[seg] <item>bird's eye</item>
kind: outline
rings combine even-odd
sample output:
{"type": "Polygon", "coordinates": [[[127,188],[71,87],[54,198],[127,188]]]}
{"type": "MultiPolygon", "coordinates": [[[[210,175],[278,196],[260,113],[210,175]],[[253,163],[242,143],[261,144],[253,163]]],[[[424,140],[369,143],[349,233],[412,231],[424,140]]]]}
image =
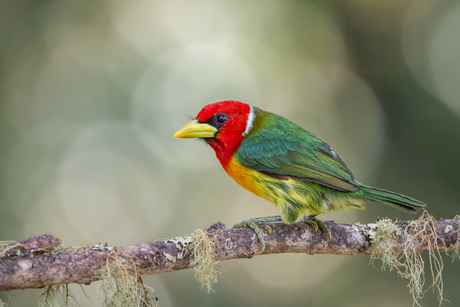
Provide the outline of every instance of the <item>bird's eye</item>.
{"type": "Polygon", "coordinates": [[[217,129],[220,129],[227,121],[229,117],[227,114],[223,113],[219,113],[214,115],[205,123],[207,123],[217,129]]]}
{"type": "Polygon", "coordinates": [[[220,115],[218,115],[216,119],[217,122],[221,124],[225,123],[227,119],[227,116],[222,114],[220,115]]]}

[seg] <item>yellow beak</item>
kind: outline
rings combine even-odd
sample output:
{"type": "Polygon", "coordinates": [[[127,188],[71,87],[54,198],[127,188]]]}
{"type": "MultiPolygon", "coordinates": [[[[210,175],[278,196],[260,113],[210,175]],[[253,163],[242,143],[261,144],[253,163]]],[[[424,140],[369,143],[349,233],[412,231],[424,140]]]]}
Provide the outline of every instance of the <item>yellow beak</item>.
{"type": "Polygon", "coordinates": [[[214,127],[205,123],[200,123],[196,120],[194,120],[184,126],[174,134],[175,139],[176,138],[213,138],[218,130],[214,127]]]}

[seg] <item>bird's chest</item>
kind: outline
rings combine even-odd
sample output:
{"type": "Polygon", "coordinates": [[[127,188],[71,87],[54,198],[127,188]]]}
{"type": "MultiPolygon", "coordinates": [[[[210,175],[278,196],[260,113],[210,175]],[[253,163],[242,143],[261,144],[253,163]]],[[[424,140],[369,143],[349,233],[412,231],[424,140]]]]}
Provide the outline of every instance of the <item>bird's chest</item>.
{"type": "Polygon", "coordinates": [[[257,180],[255,180],[256,174],[257,172],[248,168],[241,164],[234,158],[232,157],[229,162],[225,169],[229,176],[233,178],[238,184],[246,189],[251,192],[261,197],[264,197],[260,194],[260,190],[257,185],[257,180]]]}
{"type": "Polygon", "coordinates": [[[280,180],[250,169],[241,164],[234,158],[232,158],[225,169],[230,177],[231,177],[240,185],[251,192],[273,203],[280,210],[280,214],[285,222],[289,221],[291,223],[296,220],[299,215],[318,214],[328,211],[327,206],[324,206],[323,197],[320,186],[318,184],[310,182],[299,182],[291,179],[285,180],[280,180]]]}
{"type": "Polygon", "coordinates": [[[292,203],[301,206],[311,199],[310,191],[306,190],[303,183],[300,183],[290,179],[288,180],[280,180],[266,175],[248,168],[241,164],[234,158],[232,158],[226,169],[227,173],[231,177],[240,185],[251,192],[273,203],[277,207],[282,203],[292,203]]]}

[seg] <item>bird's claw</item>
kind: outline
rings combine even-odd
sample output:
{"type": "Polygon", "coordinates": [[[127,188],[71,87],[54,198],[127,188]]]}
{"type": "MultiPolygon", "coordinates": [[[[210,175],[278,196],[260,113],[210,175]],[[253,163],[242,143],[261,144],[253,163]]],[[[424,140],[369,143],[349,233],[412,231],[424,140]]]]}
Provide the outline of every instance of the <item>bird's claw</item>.
{"type": "Polygon", "coordinates": [[[310,225],[311,227],[315,228],[315,233],[318,229],[318,227],[326,233],[328,237],[328,238],[326,242],[327,244],[331,239],[332,238],[330,229],[320,220],[318,219],[314,216],[304,216],[302,220],[301,221],[306,223],[310,225]]]}
{"type": "Polygon", "coordinates": [[[263,229],[267,231],[268,231],[269,234],[271,234],[272,230],[271,226],[270,226],[266,224],[258,224],[259,228],[263,229]]]}
{"type": "Polygon", "coordinates": [[[270,235],[271,234],[272,230],[270,226],[256,219],[251,219],[243,221],[234,225],[233,228],[249,227],[249,228],[253,229],[257,236],[260,242],[260,250],[256,253],[258,254],[262,254],[265,250],[265,242],[263,236],[263,235],[260,229],[262,229],[268,231],[270,235]]]}
{"type": "Polygon", "coordinates": [[[315,229],[315,233],[318,229],[318,224],[315,220],[306,218],[304,218],[303,221],[304,222],[308,224],[313,228],[315,229]]]}

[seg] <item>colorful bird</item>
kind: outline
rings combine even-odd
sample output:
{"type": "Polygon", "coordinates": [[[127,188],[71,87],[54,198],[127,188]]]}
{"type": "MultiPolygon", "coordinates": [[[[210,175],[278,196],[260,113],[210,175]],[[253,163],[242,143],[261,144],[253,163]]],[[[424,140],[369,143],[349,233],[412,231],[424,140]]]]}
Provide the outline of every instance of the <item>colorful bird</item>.
{"type": "Polygon", "coordinates": [[[331,236],[330,229],[315,216],[332,211],[354,208],[362,209],[365,202],[370,201],[379,202],[404,211],[414,213],[426,206],[423,202],[404,195],[364,185],[354,179],[353,175],[341,158],[328,144],[318,137],[285,118],[238,101],[222,101],[205,106],[192,121],[175,133],[175,138],[199,138],[205,140],[214,150],[225,171],[240,185],[251,192],[273,203],[279,211],[280,216],[261,218],[253,218],[234,225],[234,227],[251,227],[259,238],[261,246],[259,253],[264,253],[265,245],[261,229],[271,232],[271,227],[266,223],[275,222],[294,223],[299,217],[317,230],[318,226],[327,234],[329,243],[331,236]]]}

